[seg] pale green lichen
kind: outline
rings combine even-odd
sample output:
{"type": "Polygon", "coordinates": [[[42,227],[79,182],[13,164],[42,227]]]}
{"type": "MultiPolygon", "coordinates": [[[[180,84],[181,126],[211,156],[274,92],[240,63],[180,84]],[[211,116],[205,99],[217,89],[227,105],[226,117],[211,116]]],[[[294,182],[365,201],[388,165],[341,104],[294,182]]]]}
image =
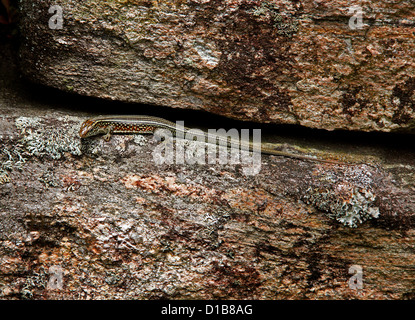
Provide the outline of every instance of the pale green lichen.
{"type": "Polygon", "coordinates": [[[6,146],[0,151],[0,184],[11,182],[9,174],[11,172],[15,169],[22,170],[22,167],[25,162],[25,158],[23,154],[23,147],[18,144],[11,149],[6,146]]]}
{"type": "Polygon", "coordinates": [[[135,141],[133,142],[139,146],[143,146],[147,144],[147,139],[142,135],[134,135],[133,141],[135,141]]]}
{"type": "Polygon", "coordinates": [[[56,159],[60,159],[64,153],[69,153],[73,155],[82,155],[80,139],[76,139],[78,129],[78,125],[70,125],[68,119],[58,118],[52,120],[57,122],[52,125],[48,125],[45,120],[38,117],[20,117],[15,120],[15,124],[21,135],[20,140],[11,147],[5,146],[0,150],[0,184],[11,182],[10,173],[14,170],[22,170],[24,164],[30,156],[35,156],[42,157],[47,156],[56,159]]]}
{"type": "Polygon", "coordinates": [[[60,186],[60,182],[59,181],[51,171],[45,171],[38,180],[44,184],[49,187],[56,187],[60,186]]]}
{"type": "Polygon", "coordinates": [[[44,290],[47,286],[48,281],[49,277],[47,270],[42,266],[38,272],[33,272],[33,274],[27,277],[21,289],[20,294],[21,298],[26,300],[31,299],[33,299],[34,293],[35,292],[40,290],[44,290]]]}
{"type": "Polygon", "coordinates": [[[15,120],[16,127],[21,131],[23,137],[21,141],[30,155],[34,155],[40,157],[48,156],[54,159],[60,159],[64,153],[69,153],[73,155],[78,156],[82,154],[81,149],[81,144],[80,139],[75,138],[79,129],[77,125],[68,125],[64,119],[56,119],[59,123],[59,125],[47,125],[42,119],[35,117],[21,117],[15,120]]]}
{"type": "Polygon", "coordinates": [[[249,11],[251,13],[255,16],[271,20],[273,22],[273,26],[277,29],[277,34],[285,36],[291,38],[298,30],[298,21],[296,20],[285,18],[280,14],[278,5],[276,3],[269,1],[263,1],[260,5],[249,11]]]}
{"type": "Polygon", "coordinates": [[[375,204],[376,197],[371,190],[362,188],[355,188],[351,190],[351,192],[347,198],[341,197],[328,190],[322,190],[314,189],[310,187],[306,190],[306,194],[303,199],[306,203],[311,204],[320,210],[327,212],[330,217],[335,219],[344,225],[350,227],[356,227],[360,224],[372,218],[378,218],[380,214],[379,209],[375,204]]]}

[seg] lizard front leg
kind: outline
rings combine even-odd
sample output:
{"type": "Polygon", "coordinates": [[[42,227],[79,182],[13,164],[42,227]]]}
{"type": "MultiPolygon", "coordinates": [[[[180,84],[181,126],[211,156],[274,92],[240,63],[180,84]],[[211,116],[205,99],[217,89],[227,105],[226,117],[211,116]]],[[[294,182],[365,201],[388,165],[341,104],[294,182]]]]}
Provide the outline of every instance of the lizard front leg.
{"type": "Polygon", "coordinates": [[[105,130],[105,136],[104,134],[103,139],[107,142],[109,142],[113,133],[114,129],[115,128],[111,125],[109,125],[105,130]]]}

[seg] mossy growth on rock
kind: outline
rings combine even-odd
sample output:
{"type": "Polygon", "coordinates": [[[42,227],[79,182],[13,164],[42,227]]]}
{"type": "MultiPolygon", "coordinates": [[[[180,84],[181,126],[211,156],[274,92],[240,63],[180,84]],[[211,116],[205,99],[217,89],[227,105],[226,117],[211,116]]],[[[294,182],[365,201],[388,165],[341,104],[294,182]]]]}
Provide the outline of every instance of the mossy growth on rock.
{"type": "Polygon", "coordinates": [[[284,36],[291,38],[298,30],[298,21],[290,18],[284,17],[280,14],[279,8],[276,3],[268,1],[262,1],[260,5],[258,5],[250,11],[253,15],[262,19],[271,21],[274,27],[278,29],[277,34],[284,36]]]}
{"type": "Polygon", "coordinates": [[[376,197],[371,190],[360,188],[355,188],[349,193],[348,197],[342,197],[328,190],[322,190],[314,189],[310,187],[306,192],[308,193],[304,198],[305,202],[314,206],[318,209],[328,213],[329,217],[333,218],[348,227],[355,227],[368,220],[374,218],[378,218],[380,214],[379,209],[375,204],[376,197]]]}

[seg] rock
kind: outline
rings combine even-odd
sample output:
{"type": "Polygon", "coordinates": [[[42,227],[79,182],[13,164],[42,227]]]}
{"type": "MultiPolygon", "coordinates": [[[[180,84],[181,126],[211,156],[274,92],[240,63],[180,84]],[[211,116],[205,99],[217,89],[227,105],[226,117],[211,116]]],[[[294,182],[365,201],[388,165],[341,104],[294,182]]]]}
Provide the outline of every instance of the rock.
{"type": "Polygon", "coordinates": [[[246,177],[240,165],[155,164],[153,154],[157,142],[150,137],[115,136],[107,143],[99,137],[82,140],[76,135],[83,118],[52,112],[42,116],[7,116],[0,119],[0,129],[13,127],[13,135],[2,135],[1,169],[8,174],[8,180],[0,183],[0,239],[1,275],[0,294],[3,299],[150,299],[154,298],[223,299],[314,299],[318,298],[343,299],[355,298],[376,299],[409,297],[412,291],[413,267],[414,219],[415,193],[410,188],[396,182],[397,176],[382,165],[364,164],[353,166],[341,166],[308,162],[273,156],[263,156],[260,174],[246,177]],[[349,286],[349,267],[358,265],[364,270],[364,288],[357,291],[349,286]]]}
{"type": "MultiPolygon", "coordinates": [[[[35,89],[22,85],[18,76],[8,69],[7,73],[0,72],[0,171],[3,177],[0,183],[0,298],[5,299],[308,299],[397,299],[413,298],[414,261],[413,256],[415,199],[413,174],[415,166],[413,152],[399,152],[400,157],[386,160],[381,155],[387,153],[383,149],[373,152],[371,157],[312,149],[307,150],[321,157],[336,158],[357,163],[354,167],[309,162],[274,156],[262,156],[260,173],[246,176],[242,165],[220,164],[155,164],[153,153],[159,143],[148,136],[114,136],[108,143],[99,137],[81,140],[77,133],[84,116],[64,109],[58,109],[52,100],[36,100],[30,91],[35,89]],[[353,270],[362,270],[364,287],[358,289],[350,285],[353,270]]],[[[11,48],[3,47],[0,69],[13,66],[13,61],[5,53],[11,48]]],[[[58,105],[79,105],[81,100],[69,101],[59,94],[58,105]]],[[[292,146],[287,145],[288,151],[297,152],[292,146]]]]}
{"type": "MultiPolygon", "coordinates": [[[[405,0],[394,3],[374,1],[363,2],[361,9],[344,0],[294,1],[281,0],[253,1],[196,0],[182,1],[85,1],[63,0],[58,3],[62,10],[63,24],[59,29],[59,14],[53,1],[21,0],[21,22],[22,44],[20,53],[22,71],[30,80],[75,93],[108,99],[202,110],[237,119],[268,123],[298,124],[313,128],[370,131],[400,131],[413,132],[415,112],[415,63],[413,58],[415,25],[413,14],[415,7],[413,0],[405,0]]],[[[136,114],[143,113],[143,106],[137,105],[136,114]]]]}
{"type": "MultiPolygon", "coordinates": [[[[336,149],[327,150],[321,140],[305,145],[298,140],[311,141],[311,134],[285,140],[284,150],[355,163],[352,167],[318,163],[265,155],[261,159],[261,171],[254,175],[246,175],[241,164],[155,164],[153,153],[159,143],[149,136],[115,136],[107,143],[99,137],[81,140],[77,133],[81,122],[91,115],[79,112],[89,106],[92,100],[38,87],[23,81],[15,69],[16,53],[9,41],[0,46],[0,299],[312,299],[413,299],[415,220],[415,159],[413,146],[401,143],[402,136],[382,135],[378,145],[371,138],[368,148],[358,144],[366,135],[359,135],[348,145],[335,140],[336,149]],[[359,274],[363,276],[363,282],[352,282],[359,274]]],[[[111,110],[117,110],[119,103],[109,104],[111,110]]],[[[293,29],[286,27],[280,32],[291,33],[293,29]]]]}

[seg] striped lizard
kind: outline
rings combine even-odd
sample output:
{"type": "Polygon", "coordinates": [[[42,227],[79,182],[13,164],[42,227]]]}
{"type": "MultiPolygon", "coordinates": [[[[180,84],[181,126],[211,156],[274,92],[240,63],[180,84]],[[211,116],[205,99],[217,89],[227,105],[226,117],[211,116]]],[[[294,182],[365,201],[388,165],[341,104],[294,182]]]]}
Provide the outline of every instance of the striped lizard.
{"type": "MultiPolygon", "coordinates": [[[[103,116],[89,119],[83,122],[80,129],[79,134],[81,138],[86,138],[102,134],[105,141],[109,141],[113,134],[152,134],[159,129],[168,129],[175,137],[180,133],[184,138],[190,129],[178,126],[176,124],[165,119],[151,116],[136,115],[132,116],[117,115],[115,116],[103,116]]],[[[308,161],[334,164],[339,165],[353,165],[350,163],[345,163],[333,160],[317,158],[305,155],[300,155],[277,150],[261,145],[260,148],[251,142],[240,141],[241,150],[252,151],[259,150],[264,154],[288,157],[308,161]]],[[[216,145],[224,145],[230,147],[232,146],[230,137],[215,136],[213,138],[216,145]]],[[[209,133],[203,133],[203,138],[206,142],[213,136],[209,133]]],[[[192,135],[197,137],[197,133],[192,135]]]]}

